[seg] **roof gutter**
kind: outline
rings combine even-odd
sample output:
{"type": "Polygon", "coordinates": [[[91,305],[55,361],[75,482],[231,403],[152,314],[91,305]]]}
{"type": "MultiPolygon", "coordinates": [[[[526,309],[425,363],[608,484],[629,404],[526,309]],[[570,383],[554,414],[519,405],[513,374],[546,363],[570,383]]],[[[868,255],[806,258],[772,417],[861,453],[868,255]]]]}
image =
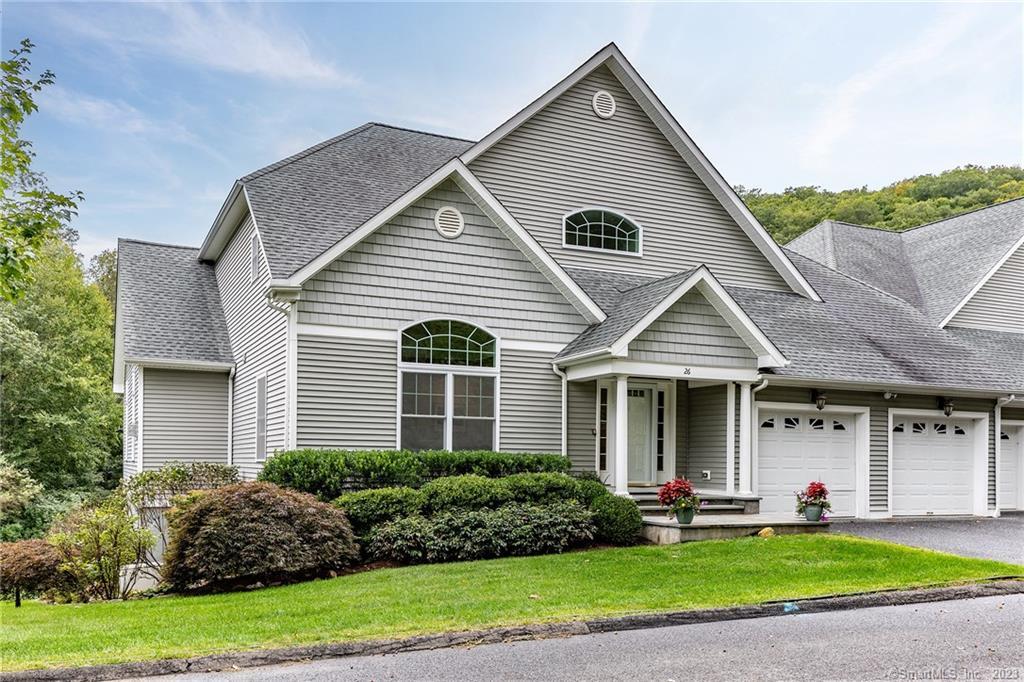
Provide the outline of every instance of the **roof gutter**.
{"type": "Polygon", "coordinates": [[[790,377],[783,375],[776,375],[771,377],[772,382],[777,385],[816,387],[828,386],[855,391],[869,392],[882,390],[897,393],[915,392],[927,395],[941,395],[950,393],[964,397],[973,397],[995,399],[1008,395],[1005,390],[994,389],[988,390],[984,389],[924,384],[872,382],[860,382],[832,379],[824,377],[815,378],[811,377],[790,377]]]}

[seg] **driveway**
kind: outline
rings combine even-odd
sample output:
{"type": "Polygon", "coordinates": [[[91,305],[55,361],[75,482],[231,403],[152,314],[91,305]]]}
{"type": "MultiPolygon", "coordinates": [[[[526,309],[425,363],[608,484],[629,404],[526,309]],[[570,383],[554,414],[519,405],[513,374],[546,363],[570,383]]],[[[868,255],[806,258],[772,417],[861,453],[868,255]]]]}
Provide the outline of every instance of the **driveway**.
{"type": "Polygon", "coordinates": [[[992,559],[1018,564],[1024,564],[1024,514],[1016,513],[997,518],[925,519],[907,519],[876,521],[836,521],[832,527],[834,531],[883,540],[965,556],[992,559]]]}
{"type": "Polygon", "coordinates": [[[908,679],[1019,680],[1024,674],[1021,652],[1021,624],[1024,620],[1024,594],[999,597],[710,623],[542,640],[375,656],[333,659],[212,674],[192,674],[162,678],[180,682],[390,680],[466,682],[476,680],[704,680],[710,682],[744,680],[904,680],[908,679]]]}

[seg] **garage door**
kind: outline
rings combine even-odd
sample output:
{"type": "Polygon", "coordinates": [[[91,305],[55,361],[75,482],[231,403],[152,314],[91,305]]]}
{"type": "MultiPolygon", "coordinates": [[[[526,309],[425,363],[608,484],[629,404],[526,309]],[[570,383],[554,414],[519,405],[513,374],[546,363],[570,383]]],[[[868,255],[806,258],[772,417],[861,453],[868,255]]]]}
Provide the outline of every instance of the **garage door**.
{"type": "Polygon", "coordinates": [[[1021,499],[1022,485],[1022,473],[1024,454],[1021,447],[1023,427],[1005,427],[1002,431],[1001,435],[999,504],[1001,510],[1016,510],[1024,508],[1024,503],[1021,499]]]}
{"type": "Polygon", "coordinates": [[[968,421],[918,418],[910,417],[894,422],[892,429],[892,513],[898,515],[954,514],[970,514],[972,510],[972,479],[974,440],[972,436],[974,425],[968,421]]]}
{"type": "Polygon", "coordinates": [[[804,489],[809,482],[817,480],[824,482],[831,492],[832,515],[851,516],[855,513],[855,438],[854,417],[850,415],[819,413],[812,414],[762,411],[759,415],[758,444],[758,494],[762,497],[760,504],[762,512],[795,512],[795,492],[804,489]]]}

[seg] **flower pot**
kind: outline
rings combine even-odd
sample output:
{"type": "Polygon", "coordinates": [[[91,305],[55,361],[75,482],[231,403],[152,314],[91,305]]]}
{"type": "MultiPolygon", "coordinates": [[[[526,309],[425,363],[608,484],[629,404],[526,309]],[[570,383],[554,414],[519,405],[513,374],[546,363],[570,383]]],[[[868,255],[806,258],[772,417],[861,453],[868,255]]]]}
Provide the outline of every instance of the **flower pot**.
{"type": "Polygon", "coordinates": [[[804,510],[804,514],[807,521],[814,522],[820,521],[823,511],[823,507],[820,505],[807,505],[804,510]]]}
{"type": "Polygon", "coordinates": [[[679,524],[688,524],[692,523],[696,511],[692,508],[687,508],[685,509],[680,509],[676,511],[676,517],[679,524]]]}

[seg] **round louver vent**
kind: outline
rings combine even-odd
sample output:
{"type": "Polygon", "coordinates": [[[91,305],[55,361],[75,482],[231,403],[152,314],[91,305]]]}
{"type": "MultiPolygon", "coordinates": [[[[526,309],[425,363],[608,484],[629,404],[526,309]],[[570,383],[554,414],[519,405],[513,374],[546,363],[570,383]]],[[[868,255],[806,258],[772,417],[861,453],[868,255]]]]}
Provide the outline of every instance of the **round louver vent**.
{"type": "Polygon", "coordinates": [[[450,206],[444,206],[437,210],[434,220],[435,227],[442,236],[449,239],[453,239],[461,235],[464,229],[464,220],[463,216],[459,210],[450,206]]]}
{"type": "Polygon", "coordinates": [[[598,116],[603,119],[610,119],[614,114],[616,110],[616,103],[614,98],[608,91],[600,90],[594,93],[592,100],[592,105],[593,109],[598,116]]]}

